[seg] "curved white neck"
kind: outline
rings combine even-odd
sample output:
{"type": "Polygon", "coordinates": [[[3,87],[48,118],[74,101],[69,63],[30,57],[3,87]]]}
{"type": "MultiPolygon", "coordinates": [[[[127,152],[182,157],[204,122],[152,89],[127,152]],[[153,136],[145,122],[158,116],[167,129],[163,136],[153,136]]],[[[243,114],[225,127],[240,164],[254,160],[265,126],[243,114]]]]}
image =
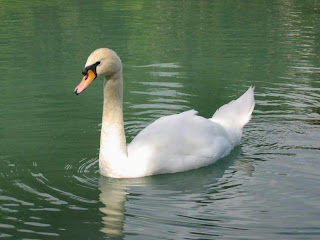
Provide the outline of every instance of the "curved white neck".
{"type": "Polygon", "coordinates": [[[99,164],[100,170],[104,175],[112,176],[114,171],[116,171],[123,166],[123,163],[127,158],[126,140],[125,136],[123,118],[123,82],[122,73],[120,72],[115,74],[109,79],[105,78],[104,83],[104,97],[103,110],[102,123],[100,143],[99,164]]]}

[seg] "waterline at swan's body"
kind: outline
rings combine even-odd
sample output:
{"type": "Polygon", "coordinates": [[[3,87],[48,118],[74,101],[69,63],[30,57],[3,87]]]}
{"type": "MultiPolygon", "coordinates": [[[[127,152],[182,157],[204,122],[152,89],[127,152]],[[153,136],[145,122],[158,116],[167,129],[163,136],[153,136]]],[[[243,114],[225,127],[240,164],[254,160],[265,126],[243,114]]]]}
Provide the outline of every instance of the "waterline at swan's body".
{"type": "Polygon", "coordinates": [[[81,93],[96,77],[104,76],[104,98],[102,124],[100,144],[99,165],[101,174],[107,176],[118,178],[124,178],[141,177],[150,175],[179,172],[194,169],[211,164],[228,154],[240,141],[243,127],[250,120],[254,105],[254,90],[251,86],[240,98],[223,106],[209,119],[198,116],[196,111],[192,110],[181,113],[160,118],[141,131],[127,147],[126,143],[123,120],[123,82],[121,61],[115,52],[106,48],[96,50],[89,56],[83,71],[84,76],[82,81],[75,89],[76,94],[81,93]]]}

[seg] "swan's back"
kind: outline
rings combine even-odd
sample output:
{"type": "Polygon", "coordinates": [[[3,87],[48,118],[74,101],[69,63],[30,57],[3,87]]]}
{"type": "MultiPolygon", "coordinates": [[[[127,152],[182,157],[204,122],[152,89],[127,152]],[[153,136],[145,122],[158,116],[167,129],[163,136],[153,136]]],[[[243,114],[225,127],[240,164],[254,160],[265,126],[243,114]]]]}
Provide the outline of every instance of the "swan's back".
{"type": "Polygon", "coordinates": [[[229,131],[219,124],[204,118],[196,115],[196,111],[191,110],[186,112],[160,118],[139,133],[133,141],[128,145],[128,151],[129,161],[137,163],[135,167],[137,171],[140,170],[149,175],[179,172],[198,168],[212,163],[229,153],[234,146],[239,143],[240,137],[240,133],[229,131]]]}
{"type": "Polygon", "coordinates": [[[151,124],[139,133],[128,146],[128,159],[130,163],[134,163],[133,168],[134,174],[144,176],[158,174],[179,172],[194,169],[211,164],[228,154],[234,146],[239,144],[241,138],[243,126],[250,120],[254,105],[254,101],[253,88],[249,88],[248,91],[239,98],[219,108],[210,120],[197,115],[196,111],[192,110],[181,113],[160,118],[151,124]]]}

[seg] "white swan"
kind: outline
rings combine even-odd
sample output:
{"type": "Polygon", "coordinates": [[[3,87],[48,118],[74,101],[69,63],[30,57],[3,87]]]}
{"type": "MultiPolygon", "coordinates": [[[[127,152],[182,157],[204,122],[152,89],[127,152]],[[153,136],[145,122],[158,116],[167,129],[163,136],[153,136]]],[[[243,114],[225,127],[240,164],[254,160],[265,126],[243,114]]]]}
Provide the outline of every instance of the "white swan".
{"type": "Polygon", "coordinates": [[[208,165],[227,155],[240,141],[244,125],[248,123],[255,105],[254,98],[254,88],[250,87],[240,98],[225,105],[216,111],[212,118],[208,119],[196,115],[198,111],[192,110],[160,118],[141,131],[127,147],[123,121],[123,88],[122,65],[121,60],[113,50],[105,48],[100,48],[91,53],[82,72],[84,76],[81,82],[74,90],[77,95],[83,91],[96,77],[104,76],[104,98],[99,160],[100,171],[102,175],[117,178],[129,178],[185,171],[208,165]]]}

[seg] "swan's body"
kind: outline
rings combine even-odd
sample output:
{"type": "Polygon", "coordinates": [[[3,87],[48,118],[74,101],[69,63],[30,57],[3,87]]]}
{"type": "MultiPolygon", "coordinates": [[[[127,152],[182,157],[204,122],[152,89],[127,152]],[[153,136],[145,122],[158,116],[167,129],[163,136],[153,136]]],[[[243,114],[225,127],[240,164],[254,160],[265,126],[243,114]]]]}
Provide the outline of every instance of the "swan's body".
{"type": "Polygon", "coordinates": [[[109,177],[122,178],[140,177],[158,174],[181,172],[212,164],[220,158],[226,156],[240,141],[244,125],[250,120],[254,105],[254,92],[252,87],[238,99],[223,106],[209,119],[198,116],[196,111],[192,110],[181,113],[160,118],[141,131],[127,147],[126,143],[123,122],[123,112],[122,108],[123,98],[122,88],[123,90],[122,66],[121,61],[115,52],[106,48],[96,49],[89,57],[83,71],[84,78],[75,90],[76,95],[81,92],[98,76],[104,76],[104,101],[100,144],[99,165],[101,174],[109,177]]]}

